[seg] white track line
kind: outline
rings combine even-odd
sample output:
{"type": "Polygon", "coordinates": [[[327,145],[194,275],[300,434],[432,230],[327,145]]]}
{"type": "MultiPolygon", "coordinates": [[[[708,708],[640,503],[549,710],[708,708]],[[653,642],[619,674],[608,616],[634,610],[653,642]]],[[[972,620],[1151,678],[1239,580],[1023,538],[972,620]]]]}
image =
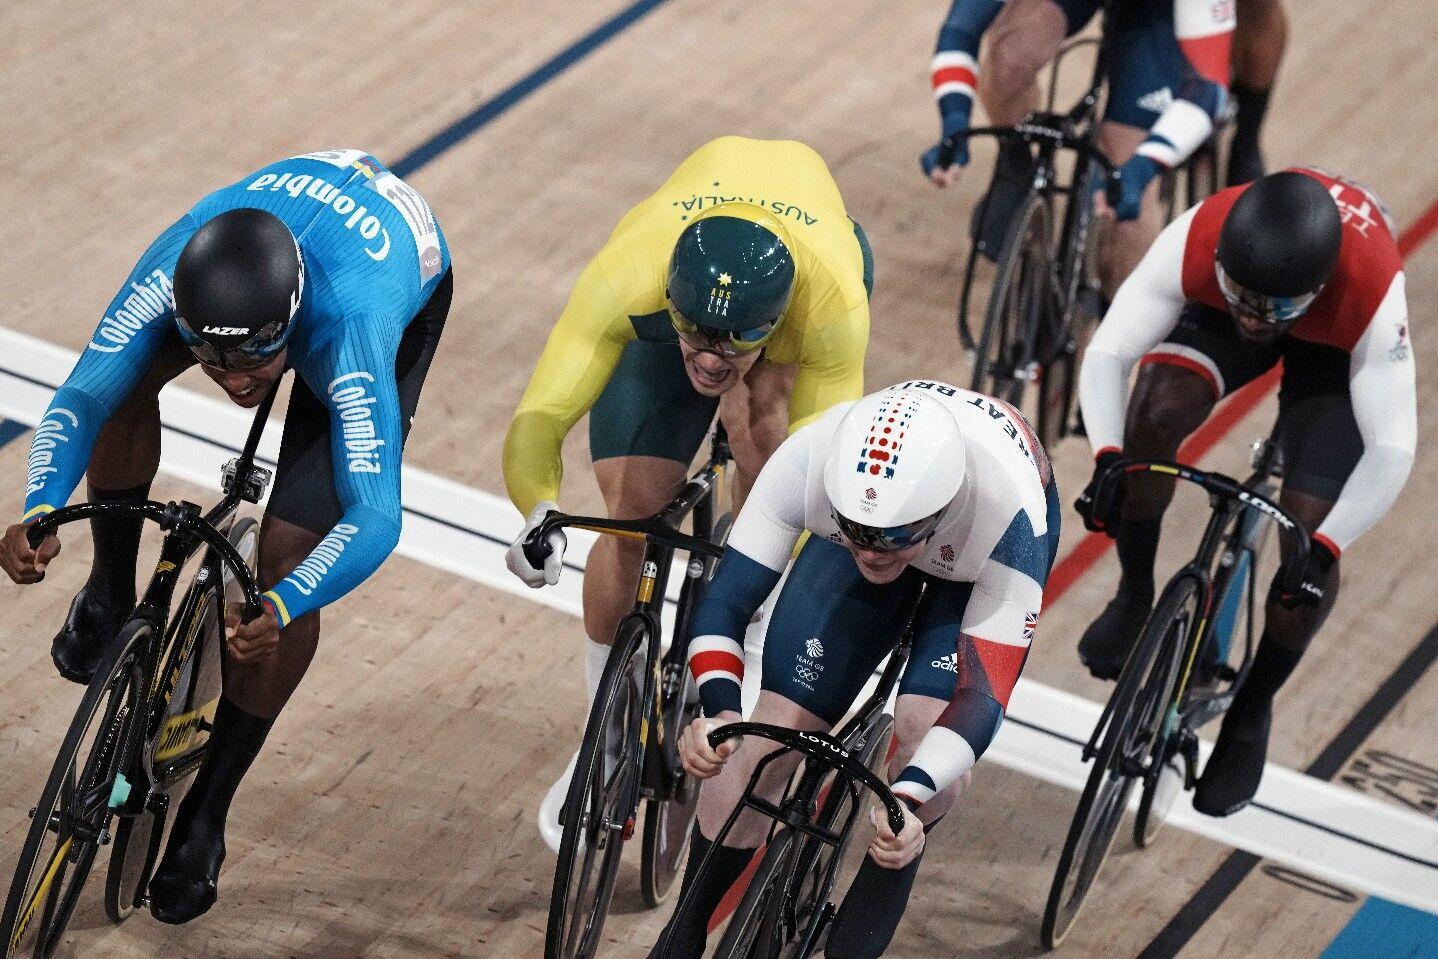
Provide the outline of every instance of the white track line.
{"type": "MultiPolygon", "coordinates": [[[[1194,812],[1186,794],[1177,801],[1169,819],[1173,825],[1362,892],[1430,911],[1438,911],[1438,821],[1270,763],[1255,806],[1227,819],[1213,819],[1194,812]]],[[[502,559],[508,543],[521,527],[520,518],[507,500],[405,465],[403,495],[405,520],[398,552],[426,564],[578,617],[581,609],[581,577],[572,570],[556,587],[531,591],[507,572],[502,559]]],[[[1075,743],[1086,739],[1101,710],[1099,704],[1024,678],[1019,683],[1009,709],[1014,721],[1005,723],[987,756],[1007,767],[1071,789],[1082,789],[1088,770],[1075,743]]],[[[250,422],[247,413],[224,401],[170,386],[160,395],[164,433],[162,467],[168,474],[209,489],[218,489],[219,467],[242,443],[250,422]]],[[[41,417],[54,389],[66,376],[77,358],[72,351],[0,328],[0,413],[33,426],[41,417]]],[[[582,568],[594,536],[571,530],[568,561],[582,568]]],[[[279,450],[280,423],[272,420],[259,452],[272,461],[279,450]]],[[[1066,825],[1052,823],[1044,825],[1057,835],[1066,825]]]]}

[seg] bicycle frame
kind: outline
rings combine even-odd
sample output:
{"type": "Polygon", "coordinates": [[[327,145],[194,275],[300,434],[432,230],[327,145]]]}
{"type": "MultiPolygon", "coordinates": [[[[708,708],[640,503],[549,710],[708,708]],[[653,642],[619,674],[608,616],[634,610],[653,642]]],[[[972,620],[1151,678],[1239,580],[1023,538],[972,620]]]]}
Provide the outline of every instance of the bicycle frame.
{"type": "MultiPolygon", "coordinates": [[[[1193,559],[1179,570],[1172,579],[1192,578],[1200,585],[1199,622],[1187,640],[1183,667],[1173,698],[1174,702],[1183,703],[1198,654],[1206,637],[1213,615],[1215,569],[1219,552],[1233,525],[1249,512],[1256,511],[1276,523],[1282,535],[1288,537],[1301,562],[1309,549],[1308,536],[1301,523],[1280,506],[1252,488],[1272,475],[1272,460],[1264,459],[1251,477],[1242,484],[1220,474],[1202,471],[1171,461],[1118,461],[1100,479],[1095,494],[1096,501],[1108,495],[1120,475],[1148,472],[1168,476],[1195,484],[1208,492],[1212,508],[1193,559]]],[[[1214,706],[1220,713],[1227,704],[1225,698],[1238,686],[1236,681],[1224,696],[1199,698],[1181,718],[1185,724],[1200,725],[1197,719],[1214,706]]],[[[1083,759],[1086,763],[1097,754],[1099,741],[1111,715],[1111,699],[1105,706],[1083,751],[1083,759]]],[[[1250,576],[1249,615],[1246,660],[1252,661],[1253,583],[1250,576]]],[[[1246,674],[1246,663],[1240,675],[1246,674]]]]}
{"type": "MultiPolygon", "coordinates": [[[[857,758],[909,662],[918,621],[931,596],[929,577],[923,577],[906,604],[903,619],[906,625],[881,674],[874,692],[837,731],[830,733],[800,731],[761,723],[733,722],[709,732],[708,741],[714,747],[729,739],[750,735],[771,740],[781,746],[759,760],[742,797],[721,828],[710,851],[697,867],[701,870],[707,868],[714,849],[722,845],[745,808],[753,809],[772,820],[767,840],[772,841],[780,823],[834,848],[840,848],[853,828],[860,808],[860,784],[882,801],[891,830],[901,832],[904,822],[903,807],[884,781],[857,758]],[[781,756],[796,752],[806,757],[803,772],[777,805],[756,795],[756,788],[766,769],[781,756]],[[844,789],[851,803],[843,824],[834,829],[839,804],[823,802],[835,789],[844,789]],[[836,776],[826,793],[822,786],[832,771],[836,776]]],[[[810,918],[810,926],[802,938],[801,954],[808,954],[828,918],[832,918],[832,911],[822,907],[810,918]]],[[[829,863],[821,883],[826,899],[840,863],[837,857],[829,863]]],[[[792,888],[784,889],[786,911],[791,907],[792,888]]],[[[807,863],[790,872],[790,877],[807,873],[807,863]]],[[[689,907],[687,895],[676,907],[676,914],[689,907]]]]}
{"type": "MultiPolygon", "coordinates": [[[[549,533],[568,527],[644,541],[646,546],[633,608],[619,625],[636,618],[642,619],[649,638],[662,636],[661,615],[676,550],[692,555],[681,591],[673,637],[666,659],[683,658],[686,654],[693,611],[692,595],[724,550],[707,538],[715,521],[714,499],[722,495],[725,473],[732,456],[724,429],[719,425],[712,436],[710,458],[686,483],[679,493],[658,515],[638,520],[619,520],[552,513],[532,532],[523,549],[535,566],[543,566],[549,533]],[[692,514],[696,535],[683,534],[677,526],[692,514]]],[[[645,676],[640,715],[646,717],[640,749],[649,746],[649,728],[663,729],[657,721],[661,674],[659,643],[649,641],[646,645],[645,676]]],[[[633,812],[644,794],[652,798],[672,785],[677,773],[677,756],[665,764],[664,781],[633,779],[633,794],[626,798],[626,807],[633,812]]]]}
{"type": "Polygon", "coordinates": [[[225,468],[223,480],[223,499],[202,516],[198,506],[189,502],[84,503],[72,505],[40,517],[27,530],[27,539],[34,547],[59,526],[103,514],[109,516],[127,514],[156,521],[166,533],[152,577],[139,603],[126,621],[126,625],[141,620],[150,624],[152,640],[136,659],[142,666],[139,689],[146,691],[147,705],[151,710],[146,723],[133,726],[120,769],[143,773],[146,781],[129,786],[143,785],[147,796],[191,772],[203,756],[203,749],[184,751],[177,760],[155,769],[147,750],[142,749],[151,721],[162,712],[173,689],[160,693],[164,652],[177,637],[170,635],[166,624],[184,566],[202,549],[208,549],[203,575],[220,584],[222,569],[245,570],[239,581],[246,596],[245,620],[252,619],[261,612],[260,594],[242,558],[218,529],[229,523],[241,502],[257,500],[256,478],[262,489],[269,476],[253,459],[277,390],[277,383],[259,406],[240,456],[225,468]]]}

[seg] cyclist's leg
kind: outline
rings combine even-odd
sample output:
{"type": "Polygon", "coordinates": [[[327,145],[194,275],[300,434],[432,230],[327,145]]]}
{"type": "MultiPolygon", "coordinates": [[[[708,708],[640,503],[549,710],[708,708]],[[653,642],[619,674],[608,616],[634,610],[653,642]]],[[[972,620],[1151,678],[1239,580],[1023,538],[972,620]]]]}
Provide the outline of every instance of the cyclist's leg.
{"type": "Polygon", "coordinates": [[[1237,20],[1232,54],[1233,76],[1231,91],[1236,103],[1235,126],[1229,155],[1228,180],[1229,185],[1247,182],[1264,175],[1265,167],[1261,147],[1261,136],[1272,88],[1284,55],[1288,31],[1288,22],[1281,0],[1237,0],[1237,20]]]}
{"type": "MultiPolygon", "coordinates": [[[[177,813],[165,853],[150,886],[152,913],[165,922],[183,923],[205,912],[217,898],[217,877],[225,854],[224,831],[229,807],[240,784],[263,745],[273,723],[306,672],[319,642],[319,610],[292,620],[284,629],[283,640],[273,655],[247,663],[237,663],[225,652],[224,688],[204,761],[177,813]]],[[[261,527],[259,578],[263,587],[277,583],[303,561],[342,517],[343,509],[335,492],[329,411],[302,380],[296,379],[292,388],[274,486],[261,527]]],[[[452,275],[446,275],[404,332],[396,354],[396,373],[403,435],[406,441],[424,381],[440,338],[452,296],[452,275]]]]}
{"type": "Polygon", "coordinates": [[[1079,0],[1008,0],[989,30],[984,50],[978,94],[990,122],[996,125],[1012,125],[1040,106],[1040,93],[1037,81],[1038,73],[1052,61],[1064,39],[1082,29],[1091,17],[1096,4],[1079,0]]]}
{"type": "MultiPolygon", "coordinates": [[[[1270,369],[1280,357],[1277,348],[1242,342],[1228,314],[1197,304],[1190,304],[1171,336],[1144,359],[1128,408],[1124,449],[1127,456],[1143,459],[1173,459],[1182,441],[1208,417],[1218,400],[1270,369]]],[[[1163,516],[1174,493],[1175,481],[1157,474],[1129,476],[1116,539],[1122,573],[1117,596],[1079,640],[1079,657],[1099,678],[1115,678],[1151,607],[1155,593],[1154,568],[1163,516]]]]}
{"type": "MultiPolygon", "coordinates": [[[[984,50],[978,95],[992,124],[1010,126],[1041,106],[1036,75],[1053,60],[1064,39],[1082,29],[1098,6],[1093,0],[1008,0],[990,28],[984,50]]],[[[999,147],[992,183],[975,211],[971,235],[989,257],[996,259],[1014,214],[1032,179],[1032,159],[1028,148],[1020,142],[1006,142],[999,147]]]]}
{"type": "MultiPolygon", "coordinates": [[[[947,582],[933,584],[939,592],[929,603],[929,612],[916,637],[911,659],[900,684],[895,710],[895,744],[888,766],[891,781],[906,769],[919,745],[953,702],[961,673],[966,683],[979,682],[989,694],[986,682],[967,667],[974,646],[961,635],[961,625],[973,584],[947,582]]],[[[883,868],[866,855],[836,915],[825,955],[831,959],[874,959],[885,954],[905,910],[923,855],[923,851],[902,869],[883,868]]],[[[972,780],[967,771],[946,787],[926,799],[917,812],[927,834],[934,829],[972,780]]],[[[1001,712],[990,694],[977,697],[985,705],[972,716],[972,722],[986,728],[980,738],[991,739],[1001,712]]]]}
{"type": "MultiPolygon", "coordinates": [[[[589,438],[595,474],[610,517],[622,519],[644,518],[661,510],[683,486],[690,465],[713,419],[719,400],[699,395],[690,385],[677,344],[631,341],[590,415],[589,438]]],[[[605,647],[612,644],[617,623],[632,606],[644,545],[638,541],[601,536],[590,551],[584,581],[585,629],[592,643],[605,647]]]]}
{"type": "Polygon", "coordinates": [[[788,435],[789,403],[798,371],[798,365],[776,363],[761,358],[753,365],[736,386],[723,394],[719,401],[719,417],[725,428],[734,462],[733,509],[737,514],[767,459],[788,435]]]}
{"type": "MultiPolygon", "coordinates": [[[[52,657],[62,677],[87,684],[102,659],[108,640],[116,633],[136,602],[135,566],[143,524],[142,518],[109,516],[90,520],[94,548],[91,575],[74,599],[65,623],[52,641],[52,657]]],[[[98,433],[87,471],[89,502],[139,501],[147,499],[159,463],[161,430],[158,394],[163,385],[196,362],[188,350],[175,340],[159,351],[146,374],[98,433]]]]}
{"type": "MultiPolygon", "coordinates": [[[[1184,78],[1185,61],[1175,33],[1172,3],[1153,3],[1119,9],[1107,27],[1111,42],[1108,98],[1099,135],[1099,146],[1112,163],[1121,164],[1129,159],[1180,89],[1184,78]]],[[[1156,177],[1145,188],[1139,216],[1130,222],[1109,222],[1100,239],[1098,268],[1104,297],[1110,299],[1154,241],[1164,224],[1164,214],[1158,201],[1160,178],[1156,177]]]]}
{"type": "MultiPolygon", "coordinates": [[[[1347,379],[1348,357],[1343,351],[1330,347],[1289,340],[1284,351],[1284,376],[1279,402],[1279,435],[1284,458],[1285,477],[1280,502],[1310,531],[1320,528],[1361,455],[1364,446],[1352,411],[1347,379]]],[[[1335,563],[1326,583],[1324,601],[1317,607],[1284,608],[1270,594],[1264,613],[1264,630],[1248,676],[1225,716],[1216,747],[1204,771],[1194,802],[1195,808],[1212,815],[1226,815],[1245,805],[1256,792],[1263,772],[1274,697],[1297,666],[1314,634],[1322,625],[1336,600],[1339,587],[1339,563],[1335,563]]]]}
{"type": "MultiPolygon", "coordinates": [[[[677,343],[631,341],[589,417],[590,449],[595,475],[610,518],[635,519],[652,516],[668,504],[683,486],[690,465],[713,419],[719,400],[701,396],[691,387],[677,343]]],[[[644,550],[643,542],[601,535],[590,550],[583,581],[585,714],[593,702],[619,621],[632,608],[644,550]]],[[[541,800],[537,821],[544,842],[557,851],[561,837],[559,818],[577,753],[541,800]]]]}
{"type": "MultiPolygon", "coordinates": [[[[804,730],[827,730],[841,719],[879,661],[891,648],[903,599],[914,580],[910,576],[884,587],[864,581],[846,548],[812,536],[800,551],[771,615],[764,652],[763,688],[750,720],[804,730]]],[[[669,948],[662,955],[670,959],[701,955],[709,916],[762,842],[771,821],[749,809],[740,816],[701,874],[699,866],[746,789],[758,762],[778,747],[766,740],[751,738],[741,742],[719,775],[706,783],[700,794],[698,815],[683,887],[691,902],[670,920],[669,948]]],[[[791,755],[772,762],[756,791],[766,799],[777,800],[800,758],[791,755]]]]}

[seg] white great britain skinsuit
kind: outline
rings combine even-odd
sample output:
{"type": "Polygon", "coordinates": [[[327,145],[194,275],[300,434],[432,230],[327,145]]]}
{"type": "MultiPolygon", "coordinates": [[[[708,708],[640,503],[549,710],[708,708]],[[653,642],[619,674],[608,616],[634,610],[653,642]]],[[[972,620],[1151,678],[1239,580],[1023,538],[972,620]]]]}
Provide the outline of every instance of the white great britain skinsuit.
{"type": "MultiPolygon", "coordinates": [[[[965,438],[968,476],[922,556],[911,565],[942,580],[975,584],[954,643],[972,640],[995,701],[1005,707],[1030,645],[1042,603],[1043,584],[1052,560],[1050,466],[1027,423],[1008,405],[976,393],[933,381],[907,381],[892,390],[908,390],[917,402],[940,402],[956,417],[965,438]]],[[[768,460],[733,528],[728,547],[773,574],[759,600],[776,582],[803,531],[840,543],[823,482],[824,467],[837,426],[853,404],[843,402],[791,436],[768,460]]],[[[709,715],[725,704],[736,703],[743,669],[740,640],[751,602],[735,602],[743,587],[730,591],[724,572],[745,566],[727,557],[696,618],[690,661],[709,715]],[[714,614],[722,606],[730,615],[714,614]]],[[[970,743],[955,729],[965,729],[958,690],[952,703],[922,741],[911,763],[894,787],[921,804],[967,771],[988,742],[970,743]]],[[[883,496],[883,474],[875,477],[876,496],[883,496]]],[[[904,468],[901,446],[892,465],[904,468]]]]}

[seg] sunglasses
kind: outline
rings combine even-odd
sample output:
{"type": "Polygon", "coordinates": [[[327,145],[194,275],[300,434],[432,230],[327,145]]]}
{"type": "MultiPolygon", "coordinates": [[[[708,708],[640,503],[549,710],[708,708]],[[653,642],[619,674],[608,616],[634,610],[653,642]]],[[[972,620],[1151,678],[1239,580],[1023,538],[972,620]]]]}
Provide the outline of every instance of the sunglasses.
{"type": "Polygon", "coordinates": [[[288,325],[276,322],[269,323],[241,346],[222,350],[195,334],[187,321],[177,315],[181,338],[199,362],[207,366],[230,372],[249,372],[267,365],[283,349],[282,339],[288,325]]]}
{"type": "Polygon", "coordinates": [[[831,515],[844,538],[860,549],[882,552],[891,552],[906,549],[929,539],[936,531],[942,511],[907,524],[891,527],[874,527],[852,521],[831,508],[831,515]]]}
{"type": "Polygon", "coordinates": [[[1217,279],[1221,291],[1232,311],[1250,319],[1273,326],[1285,326],[1299,319],[1309,308],[1321,291],[1322,287],[1310,293],[1292,297],[1271,296],[1251,291],[1228,276],[1221,264],[1215,263],[1217,279]]]}
{"type": "Polygon", "coordinates": [[[778,324],[778,318],[769,322],[753,328],[739,331],[723,330],[692,323],[671,305],[668,310],[673,328],[682,340],[696,349],[712,351],[728,357],[743,355],[762,348],[772,335],[778,324]]]}

